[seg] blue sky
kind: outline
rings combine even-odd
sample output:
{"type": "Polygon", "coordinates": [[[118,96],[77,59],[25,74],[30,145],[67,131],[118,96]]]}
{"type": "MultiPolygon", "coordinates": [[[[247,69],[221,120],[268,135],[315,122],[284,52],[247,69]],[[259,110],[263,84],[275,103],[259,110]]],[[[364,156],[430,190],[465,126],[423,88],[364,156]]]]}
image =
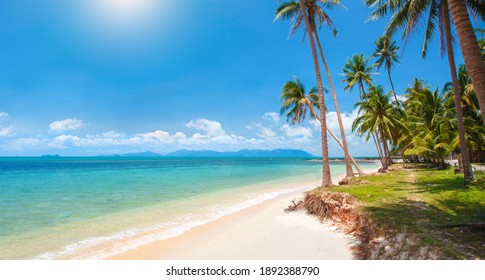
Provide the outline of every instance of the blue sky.
{"type": "MultiPolygon", "coordinates": [[[[0,155],[37,155],[57,153],[63,155],[90,155],[147,151],[166,153],[182,148],[225,150],[251,149],[298,148],[319,154],[319,128],[308,122],[296,127],[288,126],[279,116],[279,97],[283,84],[296,74],[309,88],[316,84],[310,47],[300,33],[288,39],[290,22],[272,21],[279,1],[200,0],[87,0],[81,1],[41,0],[37,1],[18,0],[0,2],[0,136],[0,155]]],[[[339,32],[335,39],[327,29],[322,29],[320,36],[330,66],[349,135],[351,153],[356,156],[376,155],[372,144],[350,134],[350,125],[355,116],[354,106],[359,92],[344,92],[341,73],[347,58],[356,53],[371,54],[374,48],[373,43],[383,30],[387,20],[365,23],[371,11],[359,1],[343,1],[347,8],[330,11],[339,32]]],[[[438,87],[450,80],[447,61],[439,56],[436,42],[432,45],[426,59],[421,59],[422,34],[417,33],[407,44],[402,56],[402,63],[392,70],[396,89],[400,95],[415,77],[425,79],[438,87]]],[[[331,97],[327,96],[330,127],[338,131],[331,97]]],[[[390,89],[386,74],[374,76],[376,82],[390,89]]],[[[332,142],[330,146],[330,156],[342,156],[340,149],[332,142]]],[[[462,59],[457,48],[457,63],[461,65],[462,59]]],[[[404,45],[398,36],[399,46],[404,45]]]]}

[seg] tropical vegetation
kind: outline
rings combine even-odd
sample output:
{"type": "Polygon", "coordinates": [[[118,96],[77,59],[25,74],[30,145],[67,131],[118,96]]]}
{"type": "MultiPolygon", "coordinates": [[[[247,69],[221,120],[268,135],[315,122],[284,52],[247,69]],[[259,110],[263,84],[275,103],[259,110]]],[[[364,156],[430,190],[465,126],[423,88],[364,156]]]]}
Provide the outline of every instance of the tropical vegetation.
{"type": "Polygon", "coordinates": [[[373,13],[373,17],[377,19],[388,14],[393,14],[385,32],[386,36],[392,37],[399,29],[403,28],[403,38],[408,40],[413,32],[421,25],[425,25],[425,35],[422,52],[423,58],[427,54],[429,42],[433,39],[434,34],[437,30],[440,35],[440,51],[447,54],[453,86],[459,142],[462,153],[462,166],[467,181],[474,180],[467,149],[463,115],[460,103],[461,99],[453,48],[452,26],[454,21],[460,42],[465,62],[470,67],[478,98],[485,97],[485,65],[482,59],[477,41],[469,19],[467,7],[475,14],[485,20],[485,5],[484,1],[468,0],[466,4],[464,0],[435,0],[401,1],[389,0],[385,1],[379,0],[366,0],[366,5],[377,8],[373,13]],[[453,23],[449,15],[453,18],[453,23]]]}
{"type": "MultiPolygon", "coordinates": [[[[456,67],[453,49],[453,29],[464,34],[469,31],[457,27],[454,18],[457,14],[458,5],[452,0],[420,0],[416,1],[374,0],[364,0],[367,5],[376,9],[371,15],[375,19],[388,15],[392,16],[383,35],[375,40],[375,51],[368,57],[363,54],[355,54],[349,58],[343,68],[345,90],[351,91],[357,86],[360,99],[356,104],[359,114],[352,125],[353,133],[373,139],[382,164],[382,171],[386,171],[397,156],[408,162],[427,162],[445,168],[447,159],[454,157],[458,158],[459,170],[464,173],[466,182],[473,181],[472,161],[482,161],[485,148],[485,130],[483,114],[485,110],[480,110],[480,79],[476,79],[477,68],[473,68],[474,74],[464,65],[456,67]],[[400,64],[399,47],[392,37],[402,28],[403,38],[406,42],[420,25],[425,27],[422,57],[428,55],[428,47],[437,31],[440,35],[440,54],[447,54],[452,82],[442,85],[434,86],[421,79],[415,79],[405,91],[400,93],[395,89],[391,73],[396,64],[400,64]],[[383,85],[374,84],[373,76],[383,69],[386,73],[392,90],[386,91],[383,85]]],[[[304,24],[312,51],[318,87],[305,94],[303,85],[298,78],[285,84],[281,93],[282,111],[293,124],[302,123],[309,112],[312,119],[320,120],[322,132],[322,145],[323,163],[328,159],[328,147],[325,130],[341,145],[345,153],[347,166],[352,159],[348,151],[333,81],[323,51],[318,31],[322,25],[327,25],[336,34],[336,28],[325,10],[342,5],[339,0],[290,0],[280,4],[277,9],[275,19],[291,20],[293,24],[291,28],[292,35],[304,24]],[[342,141],[327,129],[325,113],[324,89],[321,78],[320,61],[324,64],[337,112],[342,141]]],[[[476,18],[485,19],[485,3],[474,0],[466,0],[466,5],[476,18]]],[[[480,63],[485,65],[485,39],[477,40],[474,47],[463,47],[463,38],[459,36],[461,50],[477,48],[480,53],[480,63]]],[[[326,173],[330,169],[323,164],[324,174],[322,186],[331,186],[326,173]]],[[[480,37],[484,30],[475,30],[480,37]]]]}

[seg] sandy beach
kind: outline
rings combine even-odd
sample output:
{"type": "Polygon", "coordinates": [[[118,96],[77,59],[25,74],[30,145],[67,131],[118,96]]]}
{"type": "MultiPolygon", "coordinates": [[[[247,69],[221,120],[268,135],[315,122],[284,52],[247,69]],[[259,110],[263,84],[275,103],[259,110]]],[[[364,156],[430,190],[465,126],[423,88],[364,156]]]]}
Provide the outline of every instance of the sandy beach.
{"type": "MultiPolygon", "coordinates": [[[[107,259],[120,260],[156,260],[160,259],[181,260],[209,260],[222,259],[226,260],[283,259],[316,259],[345,260],[352,259],[351,247],[354,241],[351,237],[339,231],[332,225],[319,222],[316,217],[308,215],[302,211],[286,213],[284,210],[293,200],[297,201],[303,198],[306,191],[312,189],[320,183],[316,181],[310,184],[306,183],[300,187],[308,187],[303,190],[285,194],[206,224],[198,226],[187,232],[173,238],[154,242],[148,245],[113,256],[107,259]]],[[[333,176],[334,183],[338,182],[343,176],[333,176]]],[[[377,170],[366,170],[366,173],[371,173],[377,170]]]]}

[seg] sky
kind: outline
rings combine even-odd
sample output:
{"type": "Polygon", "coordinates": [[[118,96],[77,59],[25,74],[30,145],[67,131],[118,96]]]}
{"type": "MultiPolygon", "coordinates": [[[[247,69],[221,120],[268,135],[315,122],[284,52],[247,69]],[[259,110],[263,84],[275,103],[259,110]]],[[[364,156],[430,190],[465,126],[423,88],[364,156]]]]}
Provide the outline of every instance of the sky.
{"type": "MultiPolygon", "coordinates": [[[[290,22],[273,21],[278,0],[71,0],[18,0],[0,2],[0,142],[0,156],[34,156],[46,154],[60,154],[66,156],[81,156],[149,151],[165,154],[180,149],[230,151],[242,149],[265,149],[288,148],[301,149],[320,155],[320,138],[319,125],[309,121],[297,126],[289,125],[279,113],[281,104],[279,98],[283,84],[297,75],[308,89],[316,85],[311,49],[302,32],[289,37],[290,22]]],[[[374,52],[374,42],[383,31],[388,19],[368,21],[371,11],[359,1],[342,1],[346,8],[337,8],[329,12],[338,30],[338,35],[334,38],[328,28],[323,27],[320,36],[336,89],[351,153],[355,156],[373,156],[377,154],[373,144],[351,133],[351,124],[358,114],[353,105],[358,101],[358,91],[345,92],[341,72],[347,59],[358,52],[368,56],[374,52]]],[[[394,67],[392,73],[397,93],[401,95],[414,78],[425,79],[436,88],[451,80],[447,60],[439,56],[437,40],[431,45],[426,59],[421,59],[422,32],[417,32],[405,45],[399,34],[395,38],[401,47],[401,64],[394,67]]],[[[326,95],[329,127],[337,133],[338,125],[331,96],[326,95]]],[[[390,90],[387,74],[375,74],[374,81],[390,90]]],[[[329,144],[330,156],[343,156],[341,149],[332,139],[329,144]]],[[[456,54],[457,65],[464,63],[458,48],[456,54]]],[[[328,87],[328,81],[324,79],[324,86],[328,87]]]]}

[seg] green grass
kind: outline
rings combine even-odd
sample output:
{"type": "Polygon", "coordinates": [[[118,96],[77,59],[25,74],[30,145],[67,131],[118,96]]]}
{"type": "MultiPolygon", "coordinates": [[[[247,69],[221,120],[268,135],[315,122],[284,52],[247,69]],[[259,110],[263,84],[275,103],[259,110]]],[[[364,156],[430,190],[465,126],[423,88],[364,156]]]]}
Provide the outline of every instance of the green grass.
{"type": "Polygon", "coordinates": [[[372,217],[374,221],[390,232],[399,233],[409,233],[419,238],[420,244],[434,248],[444,253],[442,257],[456,259],[485,258],[485,233],[481,231],[473,231],[466,227],[447,227],[451,225],[485,222],[485,177],[483,173],[477,173],[477,182],[465,187],[462,175],[455,175],[452,169],[446,170],[439,170],[424,166],[405,164],[407,165],[392,165],[396,169],[390,173],[377,176],[367,176],[355,179],[353,185],[336,187],[331,191],[348,192],[358,199],[362,209],[372,217]]]}

